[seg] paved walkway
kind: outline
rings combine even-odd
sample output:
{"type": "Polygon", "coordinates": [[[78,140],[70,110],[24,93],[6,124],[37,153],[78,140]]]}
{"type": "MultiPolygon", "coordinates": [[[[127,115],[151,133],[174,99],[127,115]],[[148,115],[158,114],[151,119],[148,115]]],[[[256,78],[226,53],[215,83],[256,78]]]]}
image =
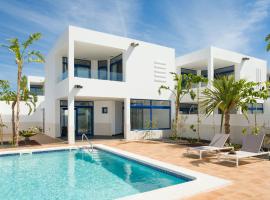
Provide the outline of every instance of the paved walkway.
{"type": "MultiPolygon", "coordinates": [[[[214,199],[223,200],[249,200],[253,199],[268,200],[270,199],[270,161],[256,158],[248,159],[240,162],[240,166],[237,168],[231,163],[218,163],[215,156],[209,156],[201,161],[195,156],[186,157],[184,154],[186,146],[155,141],[137,141],[113,140],[94,139],[93,142],[103,144],[145,156],[165,162],[177,165],[208,174],[233,181],[233,184],[224,188],[210,192],[197,195],[191,198],[193,200],[210,200],[214,199]]],[[[62,140],[61,142],[57,141],[58,142],[49,144],[44,142],[41,146],[34,146],[30,148],[65,145],[62,140]]],[[[76,144],[81,144],[81,141],[76,144]]],[[[0,149],[1,152],[5,149],[0,149]]],[[[39,143],[43,143],[40,140],[39,143]]]]}

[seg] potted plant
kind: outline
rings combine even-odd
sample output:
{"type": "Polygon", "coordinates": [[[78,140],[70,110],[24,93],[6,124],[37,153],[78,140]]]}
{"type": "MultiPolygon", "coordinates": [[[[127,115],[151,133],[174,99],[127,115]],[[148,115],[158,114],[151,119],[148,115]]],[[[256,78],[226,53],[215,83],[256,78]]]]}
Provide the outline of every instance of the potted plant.
{"type": "Polygon", "coordinates": [[[30,141],[30,137],[37,135],[39,132],[40,134],[40,129],[36,127],[30,127],[29,129],[20,131],[19,134],[20,132],[20,136],[24,137],[25,142],[30,141]]]}

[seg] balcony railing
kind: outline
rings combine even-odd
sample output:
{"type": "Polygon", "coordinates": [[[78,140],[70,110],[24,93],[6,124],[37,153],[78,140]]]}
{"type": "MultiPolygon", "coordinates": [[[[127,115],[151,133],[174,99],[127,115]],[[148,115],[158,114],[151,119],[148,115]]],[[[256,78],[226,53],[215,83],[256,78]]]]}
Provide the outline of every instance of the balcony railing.
{"type": "MultiPolygon", "coordinates": [[[[104,71],[92,70],[91,71],[91,72],[83,72],[77,73],[79,72],[74,73],[74,77],[82,78],[95,79],[102,80],[119,81],[123,81],[123,73],[113,72],[105,73],[104,71]]],[[[67,71],[59,75],[58,80],[57,78],[58,82],[59,82],[67,78],[68,77],[68,73],[67,71]]]]}

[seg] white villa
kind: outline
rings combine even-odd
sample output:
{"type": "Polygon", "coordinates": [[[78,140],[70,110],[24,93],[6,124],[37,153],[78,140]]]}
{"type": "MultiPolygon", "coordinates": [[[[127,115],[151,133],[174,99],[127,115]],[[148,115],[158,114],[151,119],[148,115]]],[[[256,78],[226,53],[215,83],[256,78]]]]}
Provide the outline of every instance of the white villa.
{"type": "MultiPolygon", "coordinates": [[[[214,47],[205,49],[181,56],[176,58],[174,49],[133,39],[116,36],[77,27],[70,26],[60,37],[46,58],[45,71],[45,83],[42,77],[29,77],[29,89],[39,95],[39,100],[36,112],[28,117],[23,108],[22,126],[36,125],[41,126],[46,134],[52,137],[59,137],[66,138],[70,144],[74,143],[76,138],[84,134],[91,136],[103,136],[112,137],[119,134],[126,139],[138,139],[144,137],[146,129],[150,129],[152,138],[168,137],[171,131],[171,122],[174,115],[173,98],[170,92],[163,92],[159,95],[158,90],[161,85],[167,85],[173,88],[173,82],[169,72],[190,73],[202,75],[211,80],[220,75],[227,74],[234,74],[236,80],[245,79],[249,81],[263,82],[267,80],[267,64],[265,60],[214,47]]],[[[198,112],[198,105],[186,96],[181,105],[181,113],[187,116],[185,133],[188,137],[191,133],[188,126],[196,121],[194,115],[198,112]]],[[[251,115],[255,112],[261,113],[260,119],[269,119],[270,109],[270,101],[262,101],[255,105],[251,105],[249,110],[251,115]]],[[[219,118],[218,114],[201,122],[205,126],[202,130],[202,138],[210,139],[210,125],[215,117],[214,128],[219,126],[219,118]]],[[[237,111],[232,118],[232,129],[241,134],[240,127],[248,125],[237,111]]],[[[3,121],[10,121],[10,106],[1,101],[1,112],[4,107],[3,121]]],[[[5,129],[5,133],[10,132],[10,127],[5,129]]],[[[237,136],[234,141],[239,142],[237,136]]],[[[206,87],[206,84],[199,87],[206,87]]],[[[270,122],[264,121],[266,124],[270,122]]]]}

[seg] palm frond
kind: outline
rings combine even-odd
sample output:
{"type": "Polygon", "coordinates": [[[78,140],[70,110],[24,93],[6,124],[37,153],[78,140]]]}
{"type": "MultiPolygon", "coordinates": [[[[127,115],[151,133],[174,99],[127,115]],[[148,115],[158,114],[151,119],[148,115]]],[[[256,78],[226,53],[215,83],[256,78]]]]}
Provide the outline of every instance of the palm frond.
{"type": "Polygon", "coordinates": [[[33,45],[33,42],[39,40],[41,37],[42,36],[41,33],[34,33],[30,35],[26,41],[22,43],[23,48],[24,50],[28,48],[32,43],[33,45]]]}
{"type": "Polygon", "coordinates": [[[10,44],[10,46],[8,46],[8,48],[15,56],[16,62],[21,61],[22,57],[21,51],[20,49],[20,45],[18,39],[19,38],[11,38],[13,39],[8,39],[8,40],[10,44]]]}
{"type": "Polygon", "coordinates": [[[38,51],[32,51],[28,53],[27,58],[28,63],[34,63],[32,62],[40,63],[44,63],[45,61],[45,60],[42,54],[38,51]]]}
{"type": "Polygon", "coordinates": [[[269,42],[266,47],[266,50],[269,51],[270,51],[270,42],[269,42]]]}

